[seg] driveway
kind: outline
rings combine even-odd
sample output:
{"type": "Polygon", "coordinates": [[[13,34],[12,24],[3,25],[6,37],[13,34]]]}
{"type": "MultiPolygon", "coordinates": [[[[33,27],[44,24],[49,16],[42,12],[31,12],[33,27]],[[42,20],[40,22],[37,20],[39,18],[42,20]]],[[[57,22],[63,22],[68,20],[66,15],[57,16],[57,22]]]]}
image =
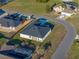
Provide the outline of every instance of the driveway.
{"type": "MultiPolygon", "coordinates": [[[[69,50],[72,45],[76,35],[76,31],[73,25],[68,22],[64,20],[59,20],[56,22],[63,24],[65,27],[67,31],[67,33],[63,40],[59,45],[57,49],[53,55],[52,55],[51,59],[65,59],[69,50]]],[[[61,34],[62,34],[62,33],[61,32],[61,34]]]]}

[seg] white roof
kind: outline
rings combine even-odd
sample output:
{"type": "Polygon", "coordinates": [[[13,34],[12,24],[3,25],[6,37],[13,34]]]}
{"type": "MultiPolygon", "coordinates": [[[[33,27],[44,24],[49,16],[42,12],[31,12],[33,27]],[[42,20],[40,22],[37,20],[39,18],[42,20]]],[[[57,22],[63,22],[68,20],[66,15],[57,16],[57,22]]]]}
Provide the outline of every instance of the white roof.
{"type": "Polygon", "coordinates": [[[72,0],[63,0],[61,1],[67,2],[74,1],[72,0]]]}

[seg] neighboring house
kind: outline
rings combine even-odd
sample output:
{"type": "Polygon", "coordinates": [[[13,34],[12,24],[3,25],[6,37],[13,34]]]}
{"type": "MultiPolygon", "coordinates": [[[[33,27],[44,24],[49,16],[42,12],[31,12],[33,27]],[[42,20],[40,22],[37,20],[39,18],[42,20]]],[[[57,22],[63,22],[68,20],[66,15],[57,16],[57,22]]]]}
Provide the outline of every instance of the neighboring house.
{"type": "Polygon", "coordinates": [[[79,35],[77,34],[75,38],[75,39],[79,39],[79,35]]]}
{"type": "Polygon", "coordinates": [[[11,1],[14,1],[12,0],[0,0],[0,4],[2,5],[6,4],[11,1]]]}
{"type": "Polygon", "coordinates": [[[64,2],[65,5],[67,9],[71,9],[72,10],[77,11],[78,7],[78,4],[75,2],[64,2]]]}
{"type": "Polygon", "coordinates": [[[0,54],[10,57],[14,58],[15,59],[31,59],[32,57],[33,52],[34,54],[35,48],[36,47],[27,46],[29,45],[26,45],[13,49],[0,51],[0,54]]]}
{"type": "Polygon", "coordinates": [[[53,10],[58,13],[62,12],[64,9],[62,6],[58,5],[57,5],[53,7],[53,10]]]}
{"type": "Polygon", "coordinates": [[[73,0],[61,0],[64,2],[71,2],[75,0],[73,0]]]}
{"type": "Polygon", "coordinates": [[[64,17],[69,17],[73,15],[73,13],[61,12],[60,16],[58,17],[61,19],[66,18],[64,17]]]}
{"type": "Polygon", "coordinates": [[[22,15],[18,13],[13,13],[15,14],[8,15],[4,17],[0,18],[0,28],[13,30],[16,30],[17,26],[25,21],[26,19],[27,21],[26,17],[27,19],[27,16],[22,15]]]}
{"type": "Polygon", "coordinates": [[[20,37],[32,40],[43,42],[43,40],[45,40],[48,35],[49,35],[51,31],[54,26],[54,25],[49,23],[46,19],[42,18],[39,18],[39,19],[31,24],[26,28],[23,30],[24,31],[20,33],[20,37]]]}
{"type": "Polygon", "coordinates": [[[8,3],[9,0],[0,0],[0,4],[3,4],[8,3]]]}
{"type": "Polygon", "coordinates": [[[0,18],[1,18],[8,15],[9,14],[4,11],[5,10],[0,9],[0,18]]]}

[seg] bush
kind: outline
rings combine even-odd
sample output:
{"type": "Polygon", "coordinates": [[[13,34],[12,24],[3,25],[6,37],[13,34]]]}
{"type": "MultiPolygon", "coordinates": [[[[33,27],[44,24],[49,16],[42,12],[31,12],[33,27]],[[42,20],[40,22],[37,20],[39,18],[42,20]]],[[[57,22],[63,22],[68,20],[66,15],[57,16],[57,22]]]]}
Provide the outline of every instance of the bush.
{"type": "Polygon", "coordinates": [[[44,50],[46,50],[50,47],[52,46],[51,42],[46,42],[48,43],[45,43],[43,47],[44,47],[44,50]]]}
{"type": "Polygon", "coordinates": [[[50,0],[35,0],[38,2],[46,3],[50,0]]]}

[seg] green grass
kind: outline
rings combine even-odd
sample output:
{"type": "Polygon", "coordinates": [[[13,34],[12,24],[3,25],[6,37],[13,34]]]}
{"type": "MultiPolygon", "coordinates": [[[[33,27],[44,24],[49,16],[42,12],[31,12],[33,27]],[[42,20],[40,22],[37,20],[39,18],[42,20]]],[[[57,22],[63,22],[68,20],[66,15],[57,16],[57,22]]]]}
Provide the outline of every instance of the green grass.
{"type": "MultiPolygon", "coordinates": [[[[66,33],[66,31],[63,25],[59,24],[56,24],[54,28],[50,34],[44,41],[43,43],[38,42],[34,41],[31,42],[37,46],[35,47],[40,46],[41,51],[43,46],[43,45],[48,42],[50,41],[52,44],[52,49],[51,47],[50,51],[49,53],[48,51],[49,55],[46,54],[46,57],[43,59],[50,59],[51,56],[54,52],[58,46],[59,44],[63,39],[66,33]],[[61,34],[62,32],[62,36],[61,34]]],[[[25,41],[27,44],[28,40],[28,39],[21,38],[19,35],[19,33],[13,38],[16,39],[20,39],[21,41],[25,41]]]]}
{"type": "Polygon", "coordinates": [[[12,10],[14,10],[26,13],[31,13],[42,14],[46,14],[46,7],[47,5],[51,6],[55,3],[62,1],[60,0],[51,0],[47,3],[40,3],[35,1],[37,0],[15,0],[15,1],[9,4],[7,4],[7,5],[2,7],[2,8],[12,10]],[[13,8],[12,9],[12,7],[13,7],[13,8]]]}
{"type": "Polygon", "coordinates": [[[3,46],[1,45],[6,44],[7,40],[4,38],[0,38],[0,46],[3,46]]]}
{"type": "Polygon", "coordinates": [[[74,0],[75,2],[79,4],[79,0],[74,0]]]}
{"type": "MultiPolygon", "coordinates": [[[[47,3],[40,3],[35,1],[37,0],[16,0],[2,7],[4,9],[8,9],[12,11],[12,10],[15,11],[22,12],[27,14],[28,13],[34,13],[40,15],[38,14],[42,15],[45,15],[46,13],[46,7],[47,5],[51,6],[55,3],[58,3],[63,1],[61,0],[51,0],[47,3]]],[[[74,0],[78,3],[79,3],[79,0],[74,0]]]]}
{"type": "Polygon", "coordinates": [[[79,59],[79,43],[75,42],[77,41],[75,40],[70,50],[68,59],[79,59]]]}
{"type": "Polygon", "coordinates": [[[76,28],[78,35],[79,33],[79,15],[78,17],[79,14],[75,15],[73,15],[73,16],[67,19],[67,21],[68,21],[76,28]]]}

